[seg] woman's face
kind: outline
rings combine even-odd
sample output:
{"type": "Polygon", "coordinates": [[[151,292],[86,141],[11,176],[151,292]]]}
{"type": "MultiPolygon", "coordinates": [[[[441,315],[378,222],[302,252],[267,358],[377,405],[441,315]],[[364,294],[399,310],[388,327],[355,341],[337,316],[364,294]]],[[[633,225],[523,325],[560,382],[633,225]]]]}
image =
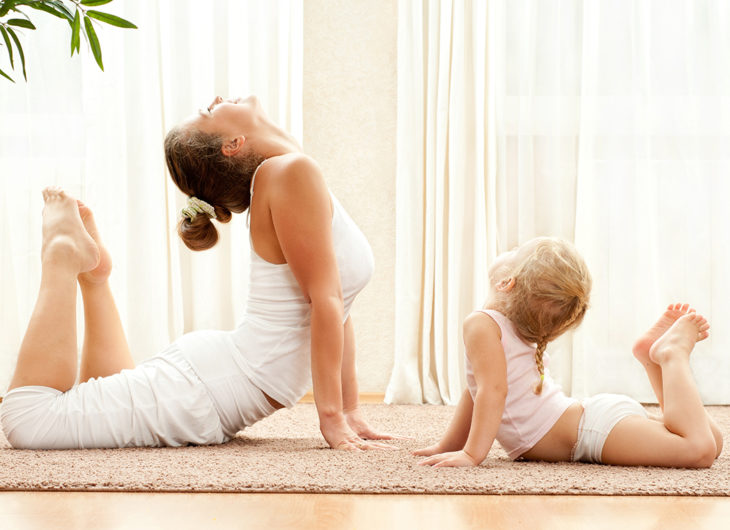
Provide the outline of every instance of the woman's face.
{"type": "Polygon", "coordinates": [[[201,109],[190,120],[190,124],[206,133],[219,135],[225,138],[231,138],[241,135],[247,136],[255,125],[256,121],[264,115],[258,100],[255,96],[230,98],[225,99],[217,95],[214,100],[206,107],[201,109]]]}

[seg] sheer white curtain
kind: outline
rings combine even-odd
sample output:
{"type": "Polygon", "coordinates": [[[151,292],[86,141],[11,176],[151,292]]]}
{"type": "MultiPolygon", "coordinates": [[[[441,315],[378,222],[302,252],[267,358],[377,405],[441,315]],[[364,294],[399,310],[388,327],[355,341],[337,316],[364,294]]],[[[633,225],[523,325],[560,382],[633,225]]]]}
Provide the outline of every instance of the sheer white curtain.
{"type": "Polygon", "coordinates": [[[386,394],[386,402],[456,403],[463,389],[461,323],[467,314],[482,303],[486,294],[486,267],[496,248],[494,212],[495,182],[489,152],[493,106],[488,94],[487,20],[486,2],[432,1],[419,2],[400,1],[398,17],[398,143],[396,201],[396,321],[394,370],[386,394]]]}
{"type": "Polygon", "coordinates": [[[575,124],[579,141],[577,151],[576,242],[586,257],[596,279],[591,312],[575,338],[573,388],[576,395],[608,390],[624,391],[643,401],[655,400],[646,379],[628,353],[633,337],[642,331],[670,301],[688,301],[709,318],[712,327],[709,340],[699,343],[691,360],[701,395],[706,403],[730,403],[730,366],[726,353],[730,344],[730,331],[725,323],[730,313],[730,283],[725,272],[730,269],[730,208],[730,71],[730,5],[723,1],[674,0],[662,2],[631,2],[587,4],[583,6],[581,41],[576,43],[582,53],[579,83],[580,115],[575,124]]]}
{"type": "Polygon", "coordinates": [[[205,106],[217,95],[256,93],[271,117],[301,139],[302,9],[301,0],[257,1],[217,0],[203,3],[190,0],[128,0],[110,4],[110,10],[138,24],[139,30],[99,29],[106,72],[99,72],[89,52],[72,59],[68,57],[69,30],[56,20],[38,17],[40,29],[25,38],[29,83],[0,83],[0,256],[0,388],[7,388],[20,343],[37,294],[40,275],[40,236],[41,188],[56,183],[85,201],[95,212],[99,226],[115,261],[111,282],[136,361],[149,357],[185,331],[203,328],[231,329],[239,320],[245,301],[248,261],[248,234],[243,216],[222,227],[222,240],[214,250],[194,255],[180,243],[174,228],[184,200],[166,174],[162,145],[165,132],[180,120],[205,106]]]}
{"type": "Polygon", "coordinates": [[[722,272],[730,266],[728,246],[730,143],[729,8],[723,1],[580,1],[494,0],[485,8],[483,2],[453,1],[424,3],[423,9],[402,1],[399,22],[399,123],[397,219],[396,365],[386,397],[397,402],[454,402],[464,363],[459,322],[486,294],[482,276],[492,256],[537,235],[554,235],[574,240],[595,276],[591,310],[579,331],[550,345],[552,375],[577,398],[602,391],[623,392],[643,401],[654,401],[646,376],[629,351],[633,341],[671,301],[690,301],[714,323],[711,338],[698,346],[692,360],[702,396],[709,403],[730,403],[730,364],[721,359],[730,337],[722,322],[729,314],[730,283],[722,272]],[[444,216],[433,196],[439,193],[453,206],[461,206],[464,214],[444,216]],[[454,283],[441,264],[458,263],[463,272],[471,259],[475,264],[454,283]],[[433,292],[467,301],[444,307],[433,292]],[[485,48],[462,54],[462,41],[485,48]],[[473,249],[465,253],[458,241],[473,240],[473,249]],[[468,207],[476,202],[480,213],[470,216],[468,207]],[[471,64],[471,73],[459,67],[461,60],[471,64]],[[428,228],[443,222],[442,232],[428,228]],[[453,171],[455,162],[467,171],[453,171]],[[441,173],[429,171],[434,163],[441,173]],[[475,133],[482,141],[470,142],[475,133]],[[485,161],[470,166],[468,160],[485,161]],[[453,340],[433,340],[446,335],[453,340]]]}

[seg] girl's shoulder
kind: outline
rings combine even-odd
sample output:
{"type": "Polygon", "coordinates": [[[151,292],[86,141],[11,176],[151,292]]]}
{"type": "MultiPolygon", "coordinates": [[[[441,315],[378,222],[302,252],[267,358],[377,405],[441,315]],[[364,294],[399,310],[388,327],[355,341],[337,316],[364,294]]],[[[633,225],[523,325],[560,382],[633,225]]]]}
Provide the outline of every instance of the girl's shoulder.
{"type": "Polygon", "coordinates": [[[510,319],[498,310],[488,309],[480,309],[473,312],[472,315],[476,314],[480,315],[484,318],[490,318],[498,326],[500,333],[500,337],[506,348],[508,346],[531,347],[535,347],[522,339],[515,326],[510,319]]]}
{"type": "Polygon", "coordinates": [[[471,314],[478,314],[485,315],[491,318],[499,327],[502,332],[508,331],[512,333],[514,332],[514,326],[510,319],[500,312],[496,310],[490,309],[478,309],[471,314]]]}

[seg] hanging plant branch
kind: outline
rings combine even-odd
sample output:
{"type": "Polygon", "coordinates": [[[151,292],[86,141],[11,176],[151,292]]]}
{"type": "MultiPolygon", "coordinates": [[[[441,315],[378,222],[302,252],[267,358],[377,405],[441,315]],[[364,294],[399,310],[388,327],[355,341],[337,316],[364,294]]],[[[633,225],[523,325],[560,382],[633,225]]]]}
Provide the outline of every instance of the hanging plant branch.
{"type": "MultiPolygon", "coordinates": [[[[26,11],[30,9],[49,14],[68,23],[71,31],[70,54],[80,53],[80,42],[82,33],[87,41],[98,66],[103,71],[103,64],[101,47],[93,20],[124,29],[137,29],[136,25],[120,17],[89,8],[110,4],[114,0],[0,0],[0,48],[6,48],[10,71],[15,71],[16,65],[15,56],[19,57],[23,78],[27,81],[26,63],[21,41],[15,29],[35,31],[36,27],[30,17],[26,11]]],[[[0,62],[0,76],[15,82],[11,75],[2,70],[0,62]]],[[[0,58],[5,54],[0,53],[0,58]]]]}

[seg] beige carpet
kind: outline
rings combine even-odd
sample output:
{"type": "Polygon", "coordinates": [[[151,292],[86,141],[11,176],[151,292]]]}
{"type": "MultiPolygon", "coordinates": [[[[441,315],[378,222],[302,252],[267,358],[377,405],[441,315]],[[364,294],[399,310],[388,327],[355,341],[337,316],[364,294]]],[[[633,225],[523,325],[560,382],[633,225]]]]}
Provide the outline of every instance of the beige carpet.
{"type": "MultiPolygon", "coordinates": [[[[365,405],[363,409],[374,425],[386,430],[417,438],[395,442],[403,450],[359,453],[338,452],[326,449],[316,425],[316,413],[313,405],[299,405],[291,410],[282,410],[239,435],[236,439],[222,446],[151,449],[82,450],[64,451],[23,451],[10,449],[5,439],[0,436],[0,490],[175,491],[226,492],[340,492],[363,493],[573,494],[626,495],[730,495],[730,457],[723,455],[710,470],[687,470],[617,467],[569,463],[563,464],[510,462],[501,448],[495,447],[481,467],[468,469],[435,469],[416,466],[418,459],[410,455],[408,450],[433,442],[445,428],[453,409],[449,407],[365,405]]],[[[725,432],[730,432],[730,407],[711,407],[710,411],[725,432]]]]}

